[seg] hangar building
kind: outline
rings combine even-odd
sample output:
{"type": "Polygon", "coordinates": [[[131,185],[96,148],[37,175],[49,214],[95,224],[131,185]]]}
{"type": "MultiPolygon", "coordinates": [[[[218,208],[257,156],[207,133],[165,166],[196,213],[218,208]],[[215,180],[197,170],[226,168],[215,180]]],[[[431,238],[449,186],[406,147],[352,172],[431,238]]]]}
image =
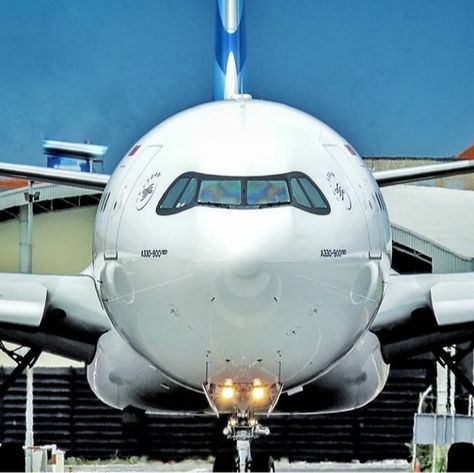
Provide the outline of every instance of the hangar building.
{"type": "Polygon", "coordinates": [[[402,272],[422,272],[445,273],[474,271],[474,192],[470,191],[443,188],[405,185],[401,186],[387,187],[382,190],[389,212],[391,223],[394,252],[410,257],[403,261],[399,257],[395,262],[397,266],[404,265],[402,272]],[[406,267],[408,262],[412,263],[411,268],[406,267]]]}

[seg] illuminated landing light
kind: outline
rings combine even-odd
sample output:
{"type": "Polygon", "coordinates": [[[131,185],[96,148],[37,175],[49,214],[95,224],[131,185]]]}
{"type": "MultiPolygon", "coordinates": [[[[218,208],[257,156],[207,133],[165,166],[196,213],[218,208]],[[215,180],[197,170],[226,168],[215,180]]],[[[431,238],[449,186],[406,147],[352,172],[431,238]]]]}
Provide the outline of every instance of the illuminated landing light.
{"type": "Polygon", "coordinates": [[[222,390],[222,398],[228,400],[232,399],[234,397],[235,391],[233,387],[229,386],[225,386],[222,390]]]}
{"type": "Polygon", "coordinates": [[[231,379],[227,379],[222,389],[221,394],[222,398],[226,400],[229,400],[233,398],[235,394],[235,390],[233,386],[233,383],[231,379]]]}
{"type": "Polygon", "coordinates": [[[265,396],[265,388],[262,386],[254,386],[252,390],[252,396],[254,400],[259,401],[257,400],[262,400],[265,396]]]}

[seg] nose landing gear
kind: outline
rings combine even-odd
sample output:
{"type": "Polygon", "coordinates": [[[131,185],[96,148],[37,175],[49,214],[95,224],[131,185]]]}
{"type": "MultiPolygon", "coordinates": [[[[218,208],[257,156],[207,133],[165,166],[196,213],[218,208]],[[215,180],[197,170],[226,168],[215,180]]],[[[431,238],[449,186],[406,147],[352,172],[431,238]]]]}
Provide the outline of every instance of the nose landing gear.
{"type": "Polygon", "coordinates": [[[251,454],[251,441],[263,435],[269,435],[270,431],[268,427],[263,427],[256,419],[247,415],[241,416],[231,416],[223,432],[226,437],[236,442],[236,453],[232,452],[224,452],[217,455],[214,464],[213,471],[237,471],[242,472],[257,471],[261,472],[266,471],[275,471],[274,461],[271,456],[264,454],[251,454]]]}

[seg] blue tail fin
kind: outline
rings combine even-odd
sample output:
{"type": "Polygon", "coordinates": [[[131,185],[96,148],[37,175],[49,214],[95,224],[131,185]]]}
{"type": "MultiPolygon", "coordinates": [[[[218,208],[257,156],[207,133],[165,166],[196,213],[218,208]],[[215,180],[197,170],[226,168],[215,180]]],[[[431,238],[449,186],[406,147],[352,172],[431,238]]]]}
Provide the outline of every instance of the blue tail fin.
{"type": "Polygon", "coordinates": [[[246,68],[246,55],[244,21],[244,0],[217,0],[216,31],[216,56],[215,71],[214,100],[228,99],[235,94],[243,93],[246,68]]]}

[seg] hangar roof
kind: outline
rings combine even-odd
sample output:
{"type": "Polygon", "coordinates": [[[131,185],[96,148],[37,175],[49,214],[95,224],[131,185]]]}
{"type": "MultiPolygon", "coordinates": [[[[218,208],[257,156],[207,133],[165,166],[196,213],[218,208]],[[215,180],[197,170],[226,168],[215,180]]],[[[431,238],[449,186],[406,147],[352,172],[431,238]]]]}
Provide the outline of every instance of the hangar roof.
{"type": "MultiPolygon", "coordinates": [[[[33,187],[34,190],[40,192],[37,201],[53,200],[51,199],[74,197],[81,195],[90,195],[99,194],[100,191],[93,189],[86,189],[77,187],[60,185],[47,183],[35,184],[33,187]]],[[[0,193],[0,210],[14,206],[25,204],[25,198],[24,193],[28,190],[27,186],[1,192],[0,193]]]]}
{"type": "MultiPolygon", "coordinates": [[[[34,202],[34,213],[45,212],[72,207],[79,207],[83,205],[97,205],[100,198],[100,191],[93,189],[89,189],[45,183],[40,184],[35,184],[33,187],[34,192],[38,194],[34,202]]],[[[8,219],[15,218],[19,207],[26,204],[25,194],[28,190],[27,186],[0,192],[0,222],[8,219]]]]}
{"type": "Polygon", "coordinates": [[[474,258],[474,192],[469,191],[411,185],[403,185],[399,186],[387,187],[382,189],[389,213],[391,223],[393,227],[408,231],[413,234],[462,257],[469,259],[474,258]]]}

